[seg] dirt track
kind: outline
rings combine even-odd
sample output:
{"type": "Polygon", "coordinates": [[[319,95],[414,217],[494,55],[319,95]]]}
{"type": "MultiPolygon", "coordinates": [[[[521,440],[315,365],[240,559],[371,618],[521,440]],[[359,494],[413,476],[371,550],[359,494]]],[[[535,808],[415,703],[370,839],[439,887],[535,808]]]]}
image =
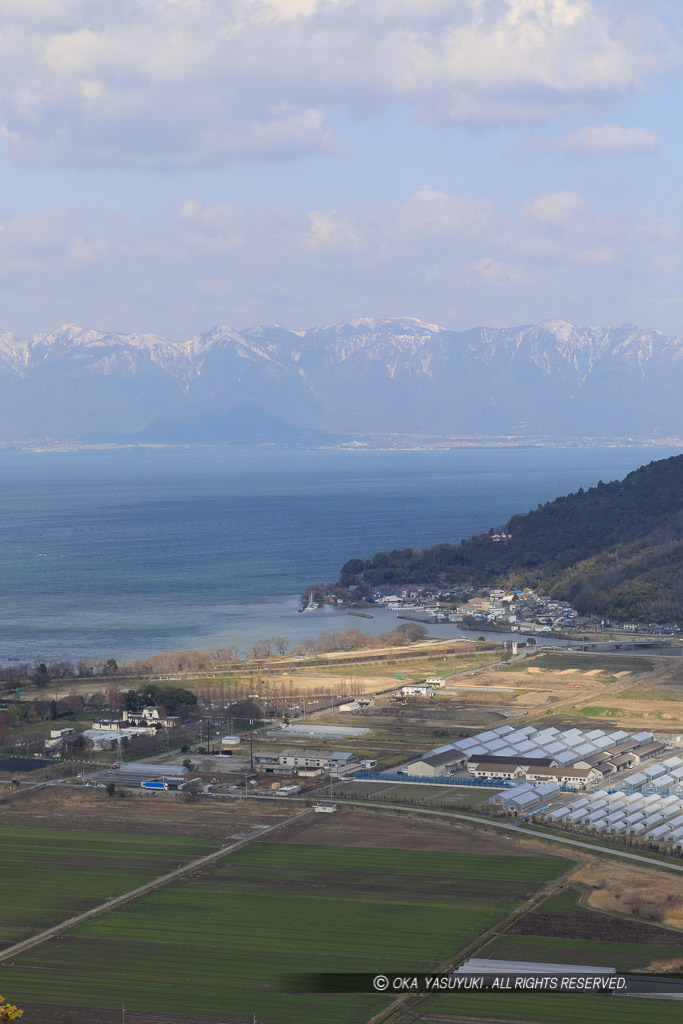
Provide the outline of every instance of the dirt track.
{"type": "MultiPolygon", "coordinates": [[[[122,1024],[122,1009],[109,1009],[90,1007],[63,1007],[23,1002],[22,1007],[26,1024],[122,1024]]],[[[125,1012],[125,1024],[242,1024],[243,1018],[234,1021],[225,1016],[215,1017],[160,1014],[130,1011],[125,1012]]]]}
{"type": "Polygon", "coordinates": [[[275,824],[284,817],[291,816],[291,808],[275,804],[266,807],[263,803],[242,800],[234,803],[215,802],[187,803],[180,800],[158,800],[132,796],[125,799],[110,798],[98,790],[54,788],[39,791],[0,808],[0,824],[37,828],[101,832],[124,832],[130,834],[152,834],[175,836],[215,837],[224,841],[230,833],[253,824],[275,824]]]}
{"type": "MultiPolygon", "coordinates": [[[[492,854],[511,856],[523,856],[540,852],[514,836],[486,834],[461,824],[442,821],[417,820],[361,811],[342,810],[333,815],[317,815],[294,823],[282,834],[278,836],[278,842],[314,845],[336,845],[356,847],[492,854]]],[[[543,854],[547,856],[549,851],[544,847],[543,854]]],[[[392,809],[385,807],[385,812],[392,809]]]]}
{"type": "MultiPolygon", "coordinates": [[[[172,871],[105,902],[85,912],[72,917],[25,940],[8,947],[0,952],[0,963],[24,952],[58,935],[74,926],[140,897],[176,879],[213,864],[216,861],[262,837],[271,835],[273,831],[290,823],[294,818],[287,818],[265,829],[256,831],[200,858],[194,860],[172,871]]],[[[298,811],[298,816],[311,815],[312,810],[298,811]]]]}

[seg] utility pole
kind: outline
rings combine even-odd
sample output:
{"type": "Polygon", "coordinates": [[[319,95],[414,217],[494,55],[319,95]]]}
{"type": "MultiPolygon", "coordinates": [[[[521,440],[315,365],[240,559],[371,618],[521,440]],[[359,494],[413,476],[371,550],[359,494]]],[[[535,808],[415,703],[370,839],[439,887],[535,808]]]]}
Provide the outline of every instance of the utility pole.
{"type": "Polygon", "coordinates": [[[253,728],[254,720],[250,718],[249,722],[250,726],[250,767],[252,772],[254,771],[253,750],[253,728]]]}

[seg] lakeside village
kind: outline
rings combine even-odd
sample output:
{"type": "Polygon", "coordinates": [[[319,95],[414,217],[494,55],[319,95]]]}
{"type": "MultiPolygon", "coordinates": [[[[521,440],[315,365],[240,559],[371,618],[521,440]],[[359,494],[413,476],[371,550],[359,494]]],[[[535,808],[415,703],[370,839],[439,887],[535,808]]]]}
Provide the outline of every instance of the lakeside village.
{"type": "Polygon", "coordinates": [[[308,603],[303,610],[318,608],[318,602],[349,606],[359,610],[350,612],[364,618],[363,608],[370,618],[372,605],[396,612],[398,617],[431,624],[448,622],[457,623],[466,629],[546,635],[563,637],[581,632],[620,632],[658,636],[679,636],[682,631],[678,623],[634,622],[614,623],[607,619],[582,616],[567,601],[540,594],[529,588],[508,591],[498,588],[475,588],[470,585],[444,589],[434,585],[410,585],[401,587],[382,586],[359,602],[316,587],[305,595],[308,603]]]}

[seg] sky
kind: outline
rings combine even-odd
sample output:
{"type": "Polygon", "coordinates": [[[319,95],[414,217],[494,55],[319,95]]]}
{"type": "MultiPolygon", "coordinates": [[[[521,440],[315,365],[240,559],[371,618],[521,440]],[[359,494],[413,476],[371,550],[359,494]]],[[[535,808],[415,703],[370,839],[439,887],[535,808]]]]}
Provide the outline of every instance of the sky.
{"type": "Polygon", "coordinates": [[[637,0],[0,0],[0,329],[25,337],[68,323],[124,332],[154,332],[179,341],[222,322],[238,328],[274,322],[298,330],[359,316],[412,316],[456,330],[564,319],[580,325],[631,323],[683,334],[682,160],[683,10],[674,3],[637,0]]]}

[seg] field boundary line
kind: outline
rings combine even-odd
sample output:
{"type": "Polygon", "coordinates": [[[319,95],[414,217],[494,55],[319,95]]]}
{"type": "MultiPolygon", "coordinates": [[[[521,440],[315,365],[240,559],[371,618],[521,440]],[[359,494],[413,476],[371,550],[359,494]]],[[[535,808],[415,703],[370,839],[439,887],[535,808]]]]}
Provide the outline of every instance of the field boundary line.
{"type": "MultiPolygon", "coordinates": [[[[414,1022],[421,1024],[455,1024],[457,1019],[458,1024],[520,1024],[520,1018],[484,1017],[459,1014],[457,1018],[443,1014],[430,1014],[428,1013],[414,1018],[414,1022]]],[[[547,1021],[525,1019],[523,1024],[547,1024],[547,1021]]]]}
{"type": "MultiPolygon", "coordinates": [[[[650,867],[679,872],[683,872],[683,864],[663,861],[654,857],[650,857],[561,836],[537,831],[518,825],[475,816],[453,811],[438,810],[415,805],[404,805],[397,803],[355,800],[337,796],[332,799],[344,806],[378,809],[389,813],[402,812],[418,815],[428,815],[460,820],[470,824],[509,831],[515,835],[522,835],[541,841],[546,841],[583,849],[594,854],[602,854],[635,861],[650,867]]],[[[313,797],[303,797],[289,796],[287,801],[310,801],[313,797]]],[[[272,801],[275,797],[250,795],[250,799],[272,801]]],[[[326,799],[320,794],[318,799],[326,799]]]]}
{"type": "Polygon", "coordinates": [[[624,859],[633,860],[651,867],[683,872],[683,864],[665,862],[658,859],[601,846],[582,841],[535,831],[511,823],[499,822],[456,812],[440,811],[433,809],[396,804],[390,807],[385,803],[345,800],[341,798],[335,798],[344,804],[365,807],[404,811],[411,813],[431,815],[457,819],[473,824],[502,829],[533,838],[587,850],[589,852],[606,854],[624,859]]]}
{"type": "Polygon", "coordinates": [[[272,825],[261,829],[246,837],[192,861],[166,874],[153,879],[136,888],[66,920],[29,938],[0,951],[0,965],[11,957],[19,955],[75,926],[136,899],[181,877],[196,870],[201,869],[249,844],[313,813],[311,808],[272,825]]]}
{"type": "MultiPolygon", "coordinates": [[[[573,865],[553,879],[541,886],[540,890],[514,908],[500,920],[481,933],[428,973],[449,973],[521,918],[564,888],[569,874],[575,869],[573,865]]],[[[412,1013],[432,993],[431,992],[407,993],[399,996],[387,1007],[368,1020],[368,1024],[393,1024],[396,1014],[412,1013]]],[[[396,1024],[400,1023],[396,1018],[396,1024]]]]}

